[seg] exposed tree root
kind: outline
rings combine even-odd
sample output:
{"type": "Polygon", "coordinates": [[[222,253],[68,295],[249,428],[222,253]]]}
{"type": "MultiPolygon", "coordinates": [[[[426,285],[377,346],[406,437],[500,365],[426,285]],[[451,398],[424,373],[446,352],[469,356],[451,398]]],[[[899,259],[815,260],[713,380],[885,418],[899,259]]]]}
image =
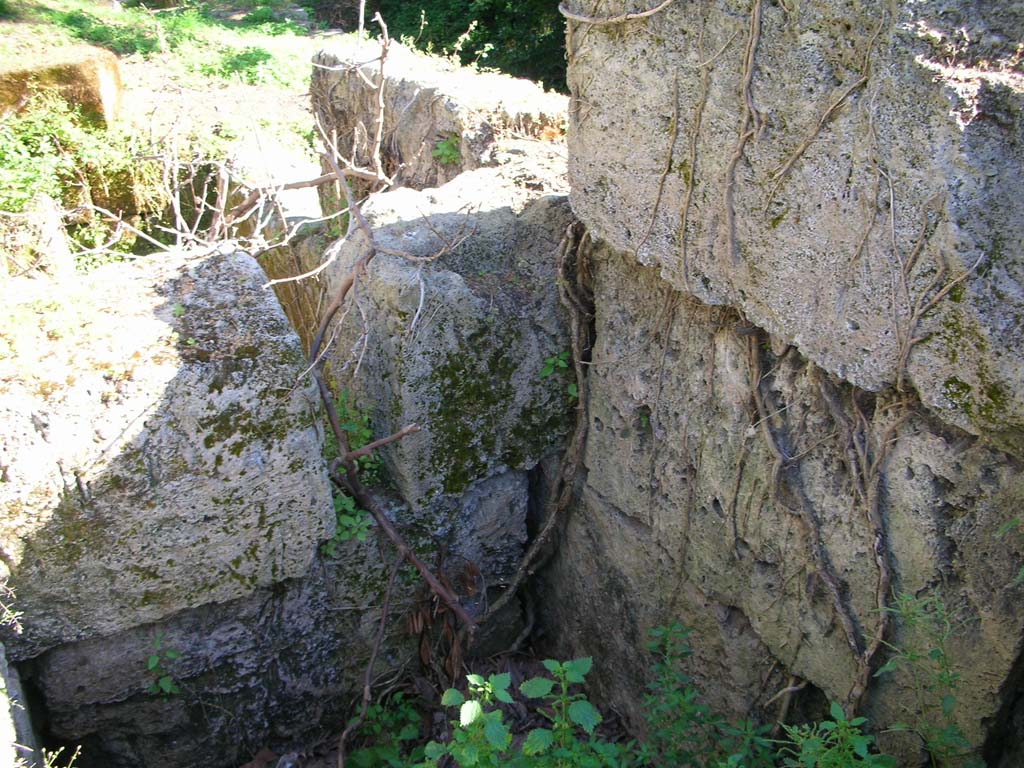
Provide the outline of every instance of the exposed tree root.
{"type": "Polygon", "coordinates": [[[794,515],[800,520],[807,539],[816,575],[824,586],[848,644],[859,668],[864,654],[864,639],[852,612],[847,606],[822,537],[821,523],[815,510],[799,485],[798,466],[786,454],[773,433],[770,424],[771,416],[768,412],[761,389],[763,377],[760,361],[760,347],[763,335],[759,332],[748,337],[751,378],[751,392],[762,434],[774,460],[770,490],[773,505],[794,515]],[[796,502],[798,508],[794,509],[780,499],[779,491],[784,482],[796,502]]]}
{"type": "Polygon", "coordinates": [[[770,207],[779,188],[793,167],[811,145],[824,128],[855,91],[866,85],[870,78],[870,58],[876,41],[883,27],[885,20],[884,15],[869,42],[863,58],[860,77],[847,87],[825,108],[812,131],[798,146],[781,166],[772,173],[774,181],[773,185],[764,208],[766,212],[770,207]]]}
{"type": "Polygon", "coordinates": [[[761,0],[753,0],[749,23],[748,38],[743,60],[741,88],[741,94],[743,110],[738,132],[737,142],[727,164],[723,179],[723,196],[722,201],[724,217],[722,228],[722,239],[725,251],[734,264],[739,260],[735,240],[735,218],[734,195],[736,168],[745,151],[747,142],[758,135],[763,126],[762,118],[754,105],[751,88],[753,79],[756,52],[760,36],[761,0]]]}
{"type": "Polygon", "coordinates": [[[626,13],[610,17],[597,17],[580,14],[570,10],[565,2],[560,3],[559,12],[568,19],[581,23],[597,26],[604,26],[618,24],[655,15],[672,4],[675,0],[663,0],[660,4],[645,11],[626,13]]]}
{"type": "Polygon", "coordinates": [[[560,297],[569,314],[573,365],[576,378],[578,401],[576,422],[560,464],[558,473],[551,484],[544,508],[546,518],[543,526],[532,542],[504,593],[492,604],[484,617],[484,622],[493,616],[512,599],[525,579],[536,571],[539,566],[537,559],[547,544],[563,513],[573,498],[575,484],[582,462],[583,447],[587,429],[588,383],[584,363],[589,356],[590,343],[586,319],[592,314],[593,301],[586,286],[589,282],[589,259],[591,244],[589,236],[580,222],[573,222],[567,229],[559,247],[558,260],[560,297]]]}

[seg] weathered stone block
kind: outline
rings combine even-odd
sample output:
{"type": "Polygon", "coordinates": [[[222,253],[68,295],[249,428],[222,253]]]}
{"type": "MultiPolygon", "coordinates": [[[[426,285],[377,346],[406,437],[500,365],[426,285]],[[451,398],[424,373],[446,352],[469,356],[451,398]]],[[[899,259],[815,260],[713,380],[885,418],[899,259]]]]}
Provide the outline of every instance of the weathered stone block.
{"type": "Polygon", "coordinates": [[[1020,456],[1024,428],[1024,200],[1007,186],[1024,163],[1024,73],[1017,48],[1024,17],[1020,4],[931,1],[886,6],[826,1],[795,5],[754,1],[711,4],[676,2],[647,19],[607,26],[571,24],[569,80],[574,100],[569,134],[573,208],[597,237],[657,268],[670,284],[711,304],[730,304],[783,342],[794,344],[816,364],[854,385],[875,392],[903,380],[941,418],[973,433],[989,436],[1020,456]]]}
{"type": "MultiPolygon", "coordinates": [[[[381,154],[385,172],[400,186],[422,188],[442,185],[464,171],[495,164],[498,144],[502,136],[539,137],[546,130],[559,136],[566,117],[567,101],[563,95],[545,92],[532,82],[503,75],[477,72],[451,65],[444,59],[415,52],[392,42],[385,65],[384,120],[381,154]]],[[[327,132],[336,135],[340,153],[365,168],[372,168],[372,154],[378,110],[376,89],[370,85],[379,82],[379,46],[374,40],[358,45],[352,37],[337,40],[315,57],[311,90],[315,111],[327,132]]]]}
{"type": "Polygon", "coordinates": [[[261,288],[266,276],[248,255],[217,253],[201,259],[173,255],[107,266],[58,287],[44,281],[9,282],[5,308],[0,461],[2,468],[0,538],[25,632],[7,639],[9,654],[17,660],[33,656],[49,647],[157,621],[187,608],[234,599],[308,571],[318,542],[330,536],[334,525],[317,421],[317,402],[308,381],[300,379],[304,356],[273,294],[261,288]]]}
{"type": "Polygon", "coordinates": [[[0,64],[0,111],[17,110],[28,96],[30,87],[55,88],[70,105],[80,107],[84,115],[103,121],[108,126],[113,125],[121,105],[122,87],[117,57],[107,50],[90,46],[57,47],[53,52],[27,66],[22,62],[11,61],[0,64]]]}
{"type": "MultiPolygon", "coordinates": [[[[380,450],[392,479],[409,508],[402,518],[430,548],[443,543],[449,552],[478,566],[489,584],[512,575],[526,539],[527,471],[558,446],[567,429],[572,409],[564,376],[539,377],[545,359],[568,349],[567,329],[556,291],[555,254],[571,215],[565,196],[550,194],[563,189],[560,158],[534,142],[529,151],[505,151],[502,165],[465,172],[441,188],[420,191],[401,189],[373,196],[364,209],[381,247],[407,254],[409,258],[379,252],[357,285],[329,359],[339,385],[351,388],[356,402],[371,409],[374,435],[385,436],[414,421],[422,430],[380,450]],[[446,249],[446,244],[458,245],[435,261],[422,261],[446,249]]],[[[337,265],[330,270],[329,293],[363,251],[364,237],[355,232],[340,249],[337,265]]]]}

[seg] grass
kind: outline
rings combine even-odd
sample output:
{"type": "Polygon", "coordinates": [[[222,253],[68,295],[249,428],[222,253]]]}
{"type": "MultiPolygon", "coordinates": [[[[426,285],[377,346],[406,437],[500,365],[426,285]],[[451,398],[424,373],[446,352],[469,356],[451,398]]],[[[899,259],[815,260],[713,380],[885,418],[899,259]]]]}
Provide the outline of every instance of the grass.
{"type": "MultiPolygon", "coordinates": [[[[119,57],[124,90],[122,114],[113,130],[90,125],[52,93],[39,88],[25,99],[19,112],[0,121],[0,212],[23,212],[37,192],[46,192],[66,211],[88,202],[135,217],[134,224],[149,231],[167,204],[167,195],[150,196],[149,171],[169,158],[172,163],[210,159],[229,162],[254,154],[243,145],[248,142],[271,148],[275,157],[309,158],[312,121],[302,103],[308,89],[311,56],[322,46],[315,35],[281,15],[286,0],[232,0],[232,4],[188,2],[177,8],[158,11],[128,6],[119,11],[92,0],[0,0],[0,71],[84,44],[105,48],[119,57]]],[[[79,249],[89,249],[108,242],[111,225],[95,218],[71,223],[70,232],[79,249]]],[[[0,257],[15,240],[16,219],[0,218],[0,257]]],[[[118,248],[133,249],[130,239],[120,241],[118,248]]],[[[27,253],[14,261],[30,263],[34,257],[27,253]]],[[[85,259],[80,268],[95,266],[94,259],[85,259]]]]}
{"type": "Polygon", "coordinates": [[[179,80],[195,86],[205,79],[238,79],[247,84],[265,83],[301,87],[309,82],[309,58],[316,48],[302,27],[279,17],[274,3],[263,3],[239,9],[207,2],[155,13],[143,7],[117,9],[87,0],[0,0],[0,59],[23,59],[27,53],[38,53],[82,42],[108,49],[119,56],[158,60],[179,80]]]}

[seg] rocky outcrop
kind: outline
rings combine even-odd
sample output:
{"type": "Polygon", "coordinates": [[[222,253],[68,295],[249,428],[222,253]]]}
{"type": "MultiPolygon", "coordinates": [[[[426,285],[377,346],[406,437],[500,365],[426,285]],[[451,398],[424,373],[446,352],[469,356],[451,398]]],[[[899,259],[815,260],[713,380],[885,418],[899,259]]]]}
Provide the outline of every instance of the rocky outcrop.
{"type": "MultiPolygon", "coordinates": [[[[273,651],[243,643],[267,617],[256,612],[289,592],[313,603],[326,600],[326,586],[282,586],[311,573],[319,542],[332,536],[334,524],[321,447],[317,402],[303,371],[302,350],[255,262],[244,254],[216,254],[200,258],[173,255],[108,266],[66,282],[24,278],[7,282],[4,314],[2,467],[0,535],[5,580],[14,591],[23,630],[4,632],[8,657],[27,666],[50,714],[49,733],[70,741],[95,739],[91,759],[110,765],[186,765],[197,761],[197,743],[180,740],[173,751],[155,742],[170,737],[175,706],[146,691],[157,675],[146,663],[158,634],[176,642],[182,660],[164,659],[168,672],[194,695],[182,696],[179,709],[199,707],[230,676],[218,660],[244,658],[253,669],[271,663],[273,651]],[[212,636],[220,657],[199,652],[212,636]]],[[[323,622],[324,634],[304,642],[334,647],[334,637],[323,622]]],[[[268,720],[256,718],[248,725],[250,736],[266,729],[268,720]]],[[[215,723],[201,733],[203,740],[223,738],[215,723]]],[[[301,662],[317,666],[327,660],[312,653],[301,662]]],[[[233,686],[258,685],[241,674],[233,686]]]]}
{"type": "Polygon", "coordinates": [[[603,28],[577,24],[570,44],[570,80],[578,106],[569,141],[574,208],[598,237],[659,271],[668,283],[708,304],[733,306],[782,342],[795,344],[814,364],[869,392],[904,383],[940,418],[974,434],[1002,437],[1004,447],[1020,455],[1024,423],[1024,267],[1018,256],[1024,233],[1024,202],[1006,191],[1005,176],[1024,162],[1024,74],[1016,48],[1024,22],[1021,8],[935,0],[886,9],[821,1],[798,11],[756,0],[724,7],[678,2],[651,18],[603,28]]]}
{"type": "MultiPolygon", "coordinates": [[[[574,21],[570,35],[570,173],[572,206],[595,238],[595,333],[583,489],[545,588],[545,608],[561,654],[589,652],[599,657],[606,694],[624,710],[637,716],[645,662],[634,653],[649,627],[679,620],[694,627],[695,674],[713,704],[732,714],[774,718],[787,683],[808,681],[795,706],[819,707],[824,699],[860,705],[877,727],[918,718],[910,676],[871,678],[890,650],[871,651],[879,637],[927,653],[929,639],[886,611],[897,593],[942,599],[956,626],[945,648],[960,678],[954,720],[993,766],[1013,732],[1024,628],[1017,574],[1023,556],[1019,534],[996,535],[1018,515],[1022,496],[1022,239],[1024,211],[1005,183],[1021,163],[1022,74],[1012,49],[1023,25],[1019,11],[957,2],[914,3],[897,9],[823,2],[794,6],[754,1],[740,4],[674,3],[641,19],[601,25],[574,21]]],[[[914,764],[915,737],[888,734],[884,745],[914,764]]]]}
{"type": "Polygon", "coordinates": [[[110,126],[114,123],[121,105],[122,85],[117,57],[105,49],[84,45],[60,48],[28,66],[11,61],[0,67],[0,112],[17,111],[28,98],[33,89],[54,88],[69,105],[79,107],[84,115],[110,126]]]}
{"type": "Polygon", "coordinates": [[[257,588],[306,573],[318,540],[329,537],[332,524],[313,398],[308,384],[295,385],[302,368],[301,350],[271,294],[262,290],[263,272],[244,255],[223,255],[192,263],[172,259],[146,261],[146,266],[112,265],[64,287],[37,280],[7,309],[13,354],[4,364],[3,548],[26,630],[7,644],[12,657],[23,658],[59,644],[153,622],[189,607],[239,598],[257,588]]]}
{"type": "MultiPolygon", "coordinates": [[[[418,534],[427,552],[441,546],[459,563],[470,562],[489,586],[510,578],[517,566],[526,540],[530,471],[559,445],[566,432],[573,406],[563,376],[540,377],[545,360],[568,350],[567,331],[556,291],[555,254],[571,215],[564,191],[564,164],[556,148],[537,141],[506,144],[495,152],[498,165],[464,173],[442,187],[420,191],[401,189],[373,196],[364,209],[381,250],[357,285],[354,303],[337,328],[330,359],[331,370],[356,401],[369,405],[374,435],[387,435],[415,422],[422,430],[380,450],[391,479],[407,506],[400,521],[418,534]]],[[[339,282],[366,247],[361,233],[353,233],[339,249],[337,265],[331,268],[328,285],[339,282]]]]}
{"type": "MultiPolygon", "coordinates": [[[[364,168],[372,168],[380,98],[384,106],[380,149],[383,171],[399,186],[419,189],[441,185],[467,170],[495,164],[499,140],[510,137],[560,137],[566,116],[566,97],[545,92],[534,83],[497,74],[475,72],[392,43],[383,66],[384,84],[380,90],[380,46],[373,40],[361,45],[339,40],[315,56],[311,90],[315,113],[328,136],[335,136],[340,154],[364,168]]],[[[324,206],[329,211],[333,202],[324,206]]]]}
{"type": "MultiPolygon", "coordinates": [[[[48,740],[83,744],[83,767],[239,765],[264,746],[293,748],[344,721],[375,639],[390,552],[373,525],[362,537],[319,546],[335,532],[321,447],[316,399],[304,371],[301,349],[253,260],[241,255],[214,255],[199,261],[178,257],[108,267],[57,287],[44,280],[9,305],[5,383],[2,546],[26,630],[6,637],[8,649],[39,701],[48,740]]],[[[415,420],[422,431],[381,451],[393,486],[373,490],[404,535],[455,584],[470,611],[480,614],[517,566],[527,537],[531,494],[541,460],[556,451],[575,407],[562,376],[540,377],[545,362],[569,348],[557,295],[554,256],[571,215],[565,193],[564,147],[556,141],[565,101],[508,78],[466,76],[414,57],[423,81],[388,80],[389,108],[386,160],[400,182],[423,186],[466,172],[434,190],[396,189],[373,197],[364,208],[382,245],[409,258],[380,253],[354,292],[355,303],[331,334],[330,371],[353,408],[368,409],[375,438],[415,420]],[[433,154],[445,141],[449,155],[433,154]]],[[[324,302],[361,249],[358,232],[330,245],[326,226],[271,254],[266,263],[273,277],[289,277],[334,259],[314,280],[274,286],[307,346],[324,302]]],[[[340,136],[372,121],[376,97],[353,72],[319,70],[318,111],[355,122],[329,124],[340,136]]],[[[417,639],[406,634],[404,616],[422,604],[415,585],[401,579],[394,589],[378,671],[395,671],[414,656],[417,639]]],[[[503,648],[523,627],[513,609],[475,647],[486,653],[489,638],[503,648]]],[[[388,72],[407,56],[394,46],[388,72]]]]}

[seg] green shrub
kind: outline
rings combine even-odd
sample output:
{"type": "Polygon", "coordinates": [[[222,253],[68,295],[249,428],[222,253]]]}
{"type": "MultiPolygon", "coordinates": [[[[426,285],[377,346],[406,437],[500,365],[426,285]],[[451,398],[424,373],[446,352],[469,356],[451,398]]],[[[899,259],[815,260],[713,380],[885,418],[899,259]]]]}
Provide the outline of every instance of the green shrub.
{"type": "Polygon", "coordinates": [[[915,734],[925,746],[933,765],[942,768],[961,766],[968,768],[983,768],[983,763],[973,755],[970,744],[956,722],[955,713],[960,677],[947,653],[946,645],[954,630],[953,622],[943,602],[933,594],[919,597],[903,593],[898,595],[889,611],[903,628],[906,639],[901,645],[887,644],[893,653],[889,659],[874,675],[879,677],[903,670],[920,703],[911,722],[894,724],[887,730],[896,732],[905,731],[915,734]]]}
{"type": "Polygon", "coordinates": [[[138,169],[131,137],[125,133],[103,129],[84,119],[77,108],[72,108],[54,90],[36,90],[31,92],[24,110],[0,124],[0,209],[21,212],[36,193],[44,192],[70,207],[98,196],[104,201],[111,199],[119,188],[127,188],[131,195],[133,182],[138,169]]]}
{"type": "Polygon", "coordinates": [[[895,768],[896,763],[893,757],[869,752],[875,737],[861,733],[861,726],[866,723],[866,718],[860,717],[847,720],[841,706],[832,702],[830,709],[831,719],[812,724],[784,727],[790,742],[782,749],[783,765],[789,768],[853,768],[857,766],[870,766],[874,768],[895,768]]]}
{"type": "Polygon", "coordinates": [[[273,77],[271,68],[267,65],[273,61],[273,55],[264,48],[257,46],[247,46],[240,49],[234,48],[223,48],[214,61],[200,66],[200,71],[204,74],[210,76],[217,76],[229,79],[237,77],[247,84],[253,85],[266,82],[273,77]]]}
{"type": "Polygon", "coordinates": [[[69,156],[61,150],[69,143],[69,132],[74,130],[77,120],[71,121],[72,114],[66,103],[53,93],[38,93],[31,95],[27,107],[19,114],[0,122],[0,209],[13,212],[23,212],[35,193],[43,193],[60,200],[63,180],[73,172],[73,165],[69,156]]]}
{"type": "Polygon", "coordinates": [[[630,765],[628,746],[607,742],[597,737],[595,730],[601,721],[601,715],[582,693],[571,691],[572,687],[583,683],[593,661],[588,657],[563,662],[548,659],[542,663],[552,677],[536,677],[522,682],[520,691],[526,698],[542,702],[538,711],[551,726],[532,729],[521,744],[513,746],[511,733],[496,703],[512,704],[514,700],[510,690],[510,674],[491,674],[488,678],[473,674],[467,675],[468,696],[456,689],[447,689],[442,698],[442,705],[458,708],[459,720],[452,721],[453,731],[449,743],[430,742],[425,748],[426,760],[419,765],[434,768],[446,754],[461,768],[475,768],[479,766],[505,766],[519,768],[618,768],[630,765]]]}
{"type": "Polygon", "coordinates": [[[115,19],[108,16],[101,17],[81,9],[53,13],[51,19],[73,36],[86,42],[105,48],[119,55],[139,54],[145,56],[164,51],[172,51],[184,44],[195,40],[199,31],[209,20],[197,9],[188,9],[155,17],[140,11],[126,9],[115,19]]]}
{"type": "MultiPolygon", "coordinates": [[[[413,3],[402,0],[371,0],[367,3],[366,20],[368,26],[375,11],[380,11],[395,39],[407,38],[423,50],[458,56],[463,64],[473,63],[544,83],[547,88],[566,91],[566,64],[564,54],[564,21],[554,0],[425,0],[413,3]]],[[[333,0],[313,0],[315,14],[319,20],[331,25],[353,29],[356,3],[333,0]]]]}
{"type": "Polygon", "coordinates": [[[734,725],[715,714],[701,700],[700,694],[682,667],[693,652],[688,641],[689,630],[677,624],[651,629],[646,647],[654,659],[651,669],[653,679],[648,685],[649,693],[644,697],[645,739],[637,749],[638,764],[652,767],[671,765],[681,768],[720,764],[748,768],[769,768],[773,765],[774,745],[767,737],[768,727],[755,725],[747,720],[734,725]]]}

